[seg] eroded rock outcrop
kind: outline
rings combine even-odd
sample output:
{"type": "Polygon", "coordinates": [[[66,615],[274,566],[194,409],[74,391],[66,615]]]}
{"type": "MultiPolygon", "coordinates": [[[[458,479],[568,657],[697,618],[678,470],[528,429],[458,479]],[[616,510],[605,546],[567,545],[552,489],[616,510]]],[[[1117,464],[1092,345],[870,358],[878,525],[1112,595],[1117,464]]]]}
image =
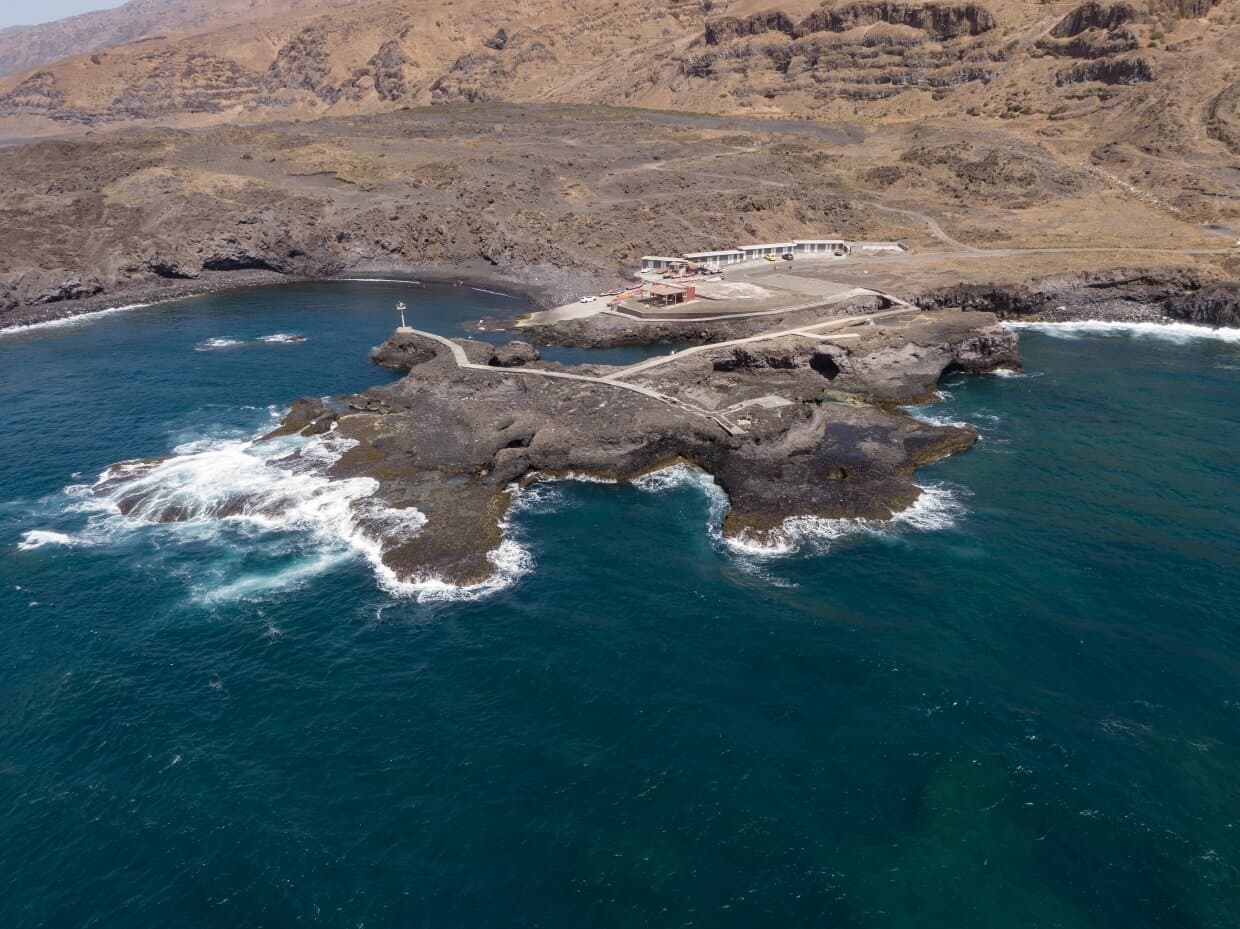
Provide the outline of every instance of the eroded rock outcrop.
{"type": "Polygon", "coordinates": [[[1113,30],[1128,24],[1147,21],[1148,15],[1131,3],[1119,2],[1106,4],[1092,0],[1073,9],[1050,30],[1050,35],[1056,38],[1069,38],[1079,35],[1088,29],[1113,30]]]}
{"type": "Polygon", "coordinates": [[[981,5],[970,3],[959,4],[939,3],[912,4],[893,2],[862,2],[813,12],[797,22],[786,13],[776,10],[756,13],[746,17],[725,17],[707,22],[703,36],[706,45],[718,45],[729,40],[771,32],[778,32],[793,38],[800,38],[822,32],[843,32],[856,28],[882,23],[905,26],[924,31],[931,37],[938,40],[981,34],[996,28],[997,22],[991,13],[981,5]]]}
{"type": "Polygon", "coordinates": [[[1228,281],[1209,284],[1194,292],[1171,295],[1161,305],[1168,317],[1185,322],[1218,327],[1240,327],[1240,282],[1228,281]]]}
{"type": "Polygon", "coordinates": [[[1059,85],[1092,82],[1115,85],[1130,85],[1155,81],[1157,74],[1151,62],[1142,56],[1129,58],[1105,58],[1088,62],[1058,73],[1056,79],[1059,85]]]}

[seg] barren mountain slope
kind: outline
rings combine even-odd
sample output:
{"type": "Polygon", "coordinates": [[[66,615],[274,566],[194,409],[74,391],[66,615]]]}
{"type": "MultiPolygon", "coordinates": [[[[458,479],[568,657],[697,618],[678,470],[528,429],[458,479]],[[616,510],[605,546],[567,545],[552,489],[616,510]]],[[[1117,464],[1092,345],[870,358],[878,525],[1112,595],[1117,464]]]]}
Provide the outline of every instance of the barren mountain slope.
{"type": "Polygon", "coordinates": [[[351,0],[191,0],[131,0],[119,7],[87,13],[33,26],[18,26],[0,30],[0,75],[15,73],[77,55],[86,55],[144,38],[159,42],[192,31],[211,31],[224,25],[281,15],[295,17],[326,8],[348,6],[351,0]]]}
{"type": "MultiPolygon", "coordinates": [[[[365,113],[453,101],[586,102],[705,112],[816,119],[865,131],[876,124],[948,124],[977,134],[993,129],[1015,130],[1062,161],[1087,168],[1197,221],[1225,221],[1237,215],[1235,158],[1240,151],[1240,75],[1236,74],[1240,0],[1125,0],[1050,4],[1015,0],[909,3],[880,0],[794,0],[776,5],[758,0],[640,3],[629,0],[526,0],[506,5],[409,0],[332,4],[327,14],[315,0],[271,0],[239,11],[229,1],[193,34],[148,39],[98,53],[79,55],[0,80],[0,134],[27,136],[137,123],[185,126],[365,113]]],[[[1010,170],[1002,150],[950,151],[929,146],[873,166],[875,185],[936,186],[950,199],[988,176],[1010,170]]]]}
{"type": "MultiPolygon", "coordinates": [[[[1233,275],[1224,240],[1084,169],[1065,169],[1044,149],[1005,128],[978,135],[952,127],[906,126],[846,135],[817,124],[589,107],[481,104],[461,105],[261,127],[131,130],[74,141],[49,141],[0,150],[0,326],[42,316],[64,302],[91,296],[138,299],[235,282],[237,273],[320,276],[348,272],[385,271],[452,276],[478,274],[530,287],[554,303],[632,271],[640,256],[821,234],[902,239],[913,249],[887,287],[912,296],[916,287],[1118,267],[1201,266],[1207,276],[1233,275]],[[926,188],[893,196],[870,181],[876,159],[908,164],[926,188]],[[943,199],[963,175],[974,188],[967,207],[943,199]],[[901,158],[908,151],[957,153],[917,164],[901,158]]],[[[861,264],[859,282],[879,280],[882,264],[861,264]]]]}

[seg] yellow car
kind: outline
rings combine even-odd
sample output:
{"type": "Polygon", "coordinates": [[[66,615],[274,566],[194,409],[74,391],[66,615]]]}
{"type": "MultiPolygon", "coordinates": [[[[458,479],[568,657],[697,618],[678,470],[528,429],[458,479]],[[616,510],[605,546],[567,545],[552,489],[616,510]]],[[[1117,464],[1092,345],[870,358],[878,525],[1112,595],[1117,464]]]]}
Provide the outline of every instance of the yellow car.
{"type": "Polygon", "coordinates": [[[770,254],[763,255],[764,260],[771,262],[775,262],[777,260],[775,256],[770,254]]]}

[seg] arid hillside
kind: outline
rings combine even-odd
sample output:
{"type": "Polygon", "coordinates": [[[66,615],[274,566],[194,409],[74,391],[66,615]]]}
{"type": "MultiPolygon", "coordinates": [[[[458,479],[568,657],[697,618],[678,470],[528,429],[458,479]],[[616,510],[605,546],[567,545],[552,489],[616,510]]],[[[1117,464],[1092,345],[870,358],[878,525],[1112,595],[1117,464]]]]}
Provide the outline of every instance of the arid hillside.
{"type": "MultiPolygon", "coordinates": [[[[1240,154],[1240,75],[1236,74],[1240,0],[1120,0],[1116,2],[1044,3],[1021,0],[909,3],[880,0],[794,0],[776,5],[756,0],[635,3],[630,0],[527,0],[503,6],[418,0],[330,3],[321,0],[138,1],[116,10],[37,28],[69,30],[82,20],[99,24],[74,55],[0,79],[0,135],[25,138],[136,125],[197,126],[375,113],[407,107],[469,102],[587,103],[778,118],[811,118],[863,133],[876,125],[948,124],[971,132],[1016,131],[1064,160],[1131,186],[1194,221],[1224,222],[1237,216],[1235,161],[1240,154]],[[96,49],[140,26],[144,37],[100,51],[96,49]]],[[[980,155],[983,163],[960,172],[953,155],[928,149],[908,153],[901,169],[876,162],[874,184],[929,183],[964,189],[975,172],[1005,171],[1003,151],[980,155]]]]}
{"type": "Polygon", "coordinates": [[[349,0],[196,0],[132,0],[120,6],[33,26],[20,26],[0,30],[0,75],[6,75],[57,61],[63,58],[98,52],[141,39],[161,43],[184,33],[211,31],[223,23],[234,23],[277,16],[300,16],[349,5],[349,0]]]}
{"type": "MultiPolygon", "coordinates": [[[[1000,260],[1026,272],[1209,263],[1206,278],[1233,278],[1240,227],[1240,0],[1124,0],[1076,3],[826,0],[636,3],[629,0],[525,0],[502,7],[473,2],[276,0],[139,0],[117,10],[112,27],[141,12],[168,30],[101,51],[78,54],[0,79],[0,138],[49,141],[0,149],[0,309],[11,310],[244,273],[318,276],[366,268],[449,274],[471,268],[561,296],[587,280],[616,279],[642,254],[817,233],[898,238],[920,251],[986,256],[987,275],[1000,260]]],[[[968,281],[968,274],[934,280],[945,286],[968,281]]]]}

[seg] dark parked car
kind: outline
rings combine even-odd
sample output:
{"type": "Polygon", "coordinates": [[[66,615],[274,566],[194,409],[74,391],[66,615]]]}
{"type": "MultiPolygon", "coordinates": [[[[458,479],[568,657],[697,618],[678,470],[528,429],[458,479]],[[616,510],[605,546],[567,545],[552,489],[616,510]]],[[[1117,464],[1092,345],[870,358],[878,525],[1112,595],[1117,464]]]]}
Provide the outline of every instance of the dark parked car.
{"type": "Polygon", "coordinates": [[[781,259],[790,261],[793,260],[794,256],[792,252],[788,252],[781,255],[781,259]]]}

